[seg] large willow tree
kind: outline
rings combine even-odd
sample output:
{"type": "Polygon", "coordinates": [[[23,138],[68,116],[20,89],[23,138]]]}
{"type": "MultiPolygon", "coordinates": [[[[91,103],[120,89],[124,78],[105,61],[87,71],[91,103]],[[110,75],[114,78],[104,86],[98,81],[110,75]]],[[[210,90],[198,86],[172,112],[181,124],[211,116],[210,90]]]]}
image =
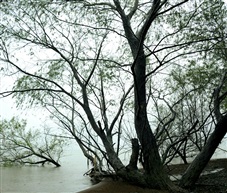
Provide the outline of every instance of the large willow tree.
{"type": "MultiPolygon", "coordinates": [[[[153,104],[151,99],[157,91],[161,100],[166,96],[161,94],[162,81],[172,69],[186,65],[189,57],[195,57],[208,51],[218,49],[217,46],[227,34],[204,33],[204,36],[189,37],[193,26],[203,25],[203,19],[208,13],[215,16],[206,18],[216,20],[224,14],[213,14],[217,11],[225,13],[224,3],[220,1],[175,0],[131,1],[109,0],[97,1],[26,1],[9,1],[1,3],[1,21],[0,25],[1,43],[0,49],[1,73],[16,78],[14,87],[2,92],[1,96],[7,96],[12,94],[16,97],[18,104],[41,106],[50,112],[51,116],[68,135],[76,140],[87,158],[96,162],[101,167],[107,166],[119,176],[131,183],[150,188],[166,189],[172,192],[184,192],[181,188],[173,184],[168,177],[163,165],[154,133],[156,126],[152,125],[154,119],[149,108],[153,104]],[[121,151],[130,146],[128,137],[131,137],[132,147],[132,158],[126,163],[122,161],[121,151]],[[137,169],[138,156],[140,152],[143,171],[137,169]],[[152,84],[155,80],[159,81],[158,85],[152,84]],[[205,12],[208,8],[211,12],[205,12]]],[[[190,187],[195,183],[203,169],[226,132],[227,115],[220,109],[221,103],[226,94],[223,90],[223,82],[227,80],[224,74],[222,81],[216,87],[214,111],[218,117],[215,131],[211,136],[213,141],[207,144],[197,157],[194,166],[189,168],[180,184],[183,187],[190,187]],[[201,156],[204,152],[209,155],[205,159],[201,156]],[[196,164],[200,169],[195,169],[196,164]]],[[[223,22],[214,24],[224,26],[223,22]]],[[[213,28],[208,26],[206,27],[212,32],[213,28]]],[[[196,28],[192,33],[196,34],[196,28]]]]}

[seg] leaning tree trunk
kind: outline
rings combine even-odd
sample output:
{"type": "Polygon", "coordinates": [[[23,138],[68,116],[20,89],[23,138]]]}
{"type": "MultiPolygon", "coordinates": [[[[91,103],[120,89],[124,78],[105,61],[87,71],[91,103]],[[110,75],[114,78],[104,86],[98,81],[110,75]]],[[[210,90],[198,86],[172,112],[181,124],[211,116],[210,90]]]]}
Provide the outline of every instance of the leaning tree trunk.
{"type": "MultiPolygon", "coordinates": [[[[144,169],[145,170],[147,174],[152,174],[149,176],[154,176],[153,184],[155,182],[158,177],[156,176],[164,176],[163,172],[163,168],[159,154],[158,149],[155,138],[150,127],[147,116],[147,112],[146,89],[146,76],[145,78],[146,70],[146,61],[144,55],[145,54],[141,51],[140,55],[139,55],[135,64],[134,71],[134,99],[135,111],[134,116],[135,126],[136,132],[140,142],[141,146],[143,159],[142,162],[144,169]]],[[[156,182],[160,189],[162,179],[158,179],[156,182]]]]}
{"type": "Polygon", "coordinates": [[[227,132],[227,114],[221,118],[218,122],[216,126],[214,131],[208,139],[207,143],[205,145],[202,150],[196,157],[192,163],[190,165],[182,177],[181,181],[180,182],[180,186],[185,188],[189,188],[193,186],[195,184],[204,168],[205,168],[210,159],[214,153],[216,149],[227,132]]]}
{"type": "Polygon", "coordinates": [[[155,137],[150,127],[147,115],[146,87],[146,58],[142,49],[138,54],[137,59],[135,63],[133,71],[134,79],[134,99],[135,111],[134,115],[135,127],[138,138],[141,145],[142,157],[142,162],[145,172],[145,177],[147,182],[147,186],[154,188],[171,190],[174,189],[174,192],[177,192],[176,188],[170,180],[165,171],[159,154],[158,148],[155,137]]]}

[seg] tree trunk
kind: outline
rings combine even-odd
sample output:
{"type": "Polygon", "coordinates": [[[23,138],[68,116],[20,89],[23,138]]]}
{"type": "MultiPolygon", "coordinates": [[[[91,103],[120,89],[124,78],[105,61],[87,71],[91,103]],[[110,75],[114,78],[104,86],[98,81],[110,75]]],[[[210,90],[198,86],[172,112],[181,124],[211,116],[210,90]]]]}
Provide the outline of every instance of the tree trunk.
{"type": "Polygon", "coordinates": [[[134,58],[137,57],[137,61],[135,62],[134,73],[134,80],[135,88],[134,92],[135,100],[134,98],[135,108],[135,129],[141,145],[142,154],[143,158],[143,165],[147,179],[152,185],[153,188],[164,189],[170,189],[169,185],[172,184],[164,170],[158,150],[158,147],[156,143],[156,140],[148,122],[147,113],[146,89],[146,59],[143,50],[141,50],[138,56],[134,56],[134,58]]]}
{"type": "Polygon", "coordinates": [[[138,169],[137,165],[139,156],[139,148],[140,150],[138,140],[137,138],[133,138],[132,140],[131,138],[132,148],[132,152],[129,164],[128,164],[127,168],[131,170],[136,170],[138,169]]]}
{"type": "Polygon", "coordinates": [[[216,149],[225,135],[227,131],[227,115],[225,115],[219,120],[216,126],[214,131],[208,139],[207,142],[200,153],[198,154],[194,160],[187,169],[182,178],[180,182],[180,186],[185,188],[189,188],[193,186],[195,184],[204,168],[205,168],[210,159],[214,153],[216,149]]]}
{"type": "Polygon", "coordinates": [[[131,67],[132,72],[134,80],[134,118],[135,128],[141,147],[142,154],[143,160],[143,165],[145,172],[143,175],[139,174],[138,170],[132,170],[126,173],[122,169],[122,176],[129,181],[133,181],[138,185],[143,185],[149,188],[153,188],[170,190],[170,192],[184,192],[174,185],[170,180],[168,176],[163,167],[159,153],[158,148],[155,137],[150,127],[147,115],[146,87],[146,57],[144,52],[143,43],[147,32],[155,16],[158,7],[161,1],[154,1],[148,16],[138,35],[134,34],[132,27],[131,29],[130,19],[129,15],[126,15],[120,4],[119,0],[114,0],[115,5],[117,10],[121,17],[123,24],[124,31],[130,47],[134,61],[131,67]]]}

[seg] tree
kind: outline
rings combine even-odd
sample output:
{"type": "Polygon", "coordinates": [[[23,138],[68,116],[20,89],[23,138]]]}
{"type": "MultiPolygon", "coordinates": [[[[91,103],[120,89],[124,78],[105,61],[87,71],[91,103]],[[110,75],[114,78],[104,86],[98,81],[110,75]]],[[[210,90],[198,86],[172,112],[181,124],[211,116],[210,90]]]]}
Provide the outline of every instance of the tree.
{"type": "Polygon", "coordinates": [[[220,105],[226,97],[227,92],[225,86],[223,90],[223,87],[226,82],[226,72],[224,72],[223,76],[219,84],[214,90],[213,97],[214,109],[211,110],[214,111],[215,118],[216,118],[214,131],[211,134],[207,140],[205,145],[203,147],[200,152],[193,161],[188,168],[182,178],[179,184],[183,187],[191,187],[198,179],[200,174],[207,164],[213,154],[221,141],[224,137],[226,133],[226,126],[225,126],[227,119],[226,113],[222,114],[220,110],[220,105]],[[221,91],[225,91],[222,94],[221,91]]]}
{"type": "MultiPolygon", "coordinates": [[[[205,112],[207,116],[203,116],[205,119],[205,123],[201,118],[200,122],[207,126],[206,122],[211,125],[210,129],[202,132],[205,134],[205,145],[200,148],[200,152],[185,173],[180,183],[183,187],[189,187],[193,185],[199,177],[200,174],[206,165],[226,133],[226,130],[224,126],[226,117],[226,66],[226,9],[225,5],[216,1],[211,4],[208,9],[200,8],[204,17],[197,15],[197,21],[200,20],[206,25],[201,26],[195,22],[192,28],[188,28],[192,31],[187,37],[184,33],[180,38],[183,36],[188,39],[195,40],[201,39],[201,37],[207,36],[219,36],[220,33],[225,38],[218,41],[210,41],[205,44],[198,44],[197,47],[207,50],[199,55],[196,60],[193,58],[189,59],[189,66],[181,70],[181,81],[178,77],[177,85],[187,84],[190,87],[194,87],[198,88],[195,96],[202,96],[201,106],[204,110],[201,109],[201,112],[205,112]],[[212,100],[213,105],[209,104],[212,100]],[[220,7],[224,7],[224,9],[220,9],[220,7]],[[213,9],[210,8],[214,5],[213,9]]],[[[209,2],[203,2],[206,4],[209,2]]]]}
{"type": "Polygon", "coordinates": [[[44,165],[46,163],[50,163],[58,167],[60,166],[59,160],[61,155],[63,151],[63,146],[65,142],[63,140],[56,137],[51,137],[46,134],[44,138],[40,131],[36,130],[26,130],[26,123],[24,119],[20,121],[16,118],[13,118],[9,121],[3,119],[0,123],[0,132],[1,148],[0,146],[1,158],[0,163],[3,163],[4,165],[21,164],[40,164],[44,165]]]}
{"type": "MultiPolygon", "coordinates": [[[[200,10],[201,6],[203,10],[207,8],[224,10],[223,3],[211,4],[207,1],[199,2],[195,0],[192,5],[188,0],[176,1],[159,0],[149,1],[125,1],[113,0],[113,1],[51,2],[42,1],[42,2],[25,1],[15,5],[7,3],[2,5],[3,19],[0,26],[1,34],[1,60],[5,70],[18,76],[14,89],[2,92],[2,96],[14,94],[17,98],[19,104],[26,102],[30,105],[41,105],[49,111],[52,116],[67,133],[77,141],[86,156],[94,163],[98,162],[99,167],[108,166],[119,176],[129,182],[145,187],[167,189],[173,192],[180,192],[185,191],[172,183],[168,177],[163,165],[154,133],[151,127],[151,118],[149,108],[152,104],[148,95],[148,82],[155,78],[163,80],[160,76],[160,72],[164,73],[179,65],[183,62],[187,63],[187,58],[198,53],[203,53],[208,50],[216,50],[213,46],[206,48],[199,46],[211,42],[218,42],[227,34],[220,34],[214,37],[209,34],[197,39],[177,38],[181,33],[190,34],[189,26],[193,26],[193,21],[202,22],[195,16],[204,14],[200,10]],[[122,146],[127,147],[124,143],[125,131],[124,123],[134,115],[134,132],[132,132],[132,153],[131,160],[124,164],[120,156],[122,146]],[[29,53],[32,60],[22,61],[17,53],[29,53]],[[138,151],[140,151],[142,164],[144,172],[135,167],[138,160],[138,151]],[[179,19],[179,25],[174,25],[173,19],[179,19]],[[37,62],[33,59],[37,57],[37,62]]],[[[218,93],[216,102],[218,108],[226,94],[218,93]]],[[[222,128],[226,119],[219,119],[216,127],[222,128]]],[[[183,178],[192,185],[195,181],[188,178],[183,178]]],[[[195,162],[201,163],[201,155],[195,162]]],[[[204,149],[210,147],[208,142],[204,149]]],[[[221,134],[217,142],[223,138],[221,134]]],[[[153,93],[155,88],[150,87],[153,93]]],[[[182,186],[187,187],[183,181],[182,186]]],[[[221,116],[226,116],[224,111],[221,116]]],[[[212,154],[213,150],[208,151],[212,154]]]]}

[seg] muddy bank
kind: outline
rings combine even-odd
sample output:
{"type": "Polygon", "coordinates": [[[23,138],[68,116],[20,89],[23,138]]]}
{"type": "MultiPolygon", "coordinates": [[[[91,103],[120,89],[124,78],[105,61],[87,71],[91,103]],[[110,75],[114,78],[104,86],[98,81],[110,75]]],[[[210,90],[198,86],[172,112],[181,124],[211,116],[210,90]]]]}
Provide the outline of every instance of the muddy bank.
{"type": "Polygon", "coordinates": [[[132,185],[122,181],[114,181],[111,179],[104,179],[103,181],[97,184],[86,190],[78,192],[79,193],[167,193],[167,191],[156,190],[146,189],[132,185]]]}
{"type": "MultiPolygon", "coordinates": [[[[209,163],[203,172],[216,171],[218,172],[210,172],[209,174],[203,175],[201,176],[199,180],[196,184],[192,189],[193,193],[227,193],[227,159],[216,159],[218,160],[213,160],[209,162],[209,163]]],[[[88,189],[78,192],[79,193],[167,193],[167,191],[146,189],[129,184],[122,181],[114,181],[110,179],[104,179],[103,181],[95,185],[88,189]]],[[[167,172],[168,171],[170,175],[182,174],[188,166],[189,165],[176,164],[178,165],[173,165],[167,168],[167,172]]]]}

